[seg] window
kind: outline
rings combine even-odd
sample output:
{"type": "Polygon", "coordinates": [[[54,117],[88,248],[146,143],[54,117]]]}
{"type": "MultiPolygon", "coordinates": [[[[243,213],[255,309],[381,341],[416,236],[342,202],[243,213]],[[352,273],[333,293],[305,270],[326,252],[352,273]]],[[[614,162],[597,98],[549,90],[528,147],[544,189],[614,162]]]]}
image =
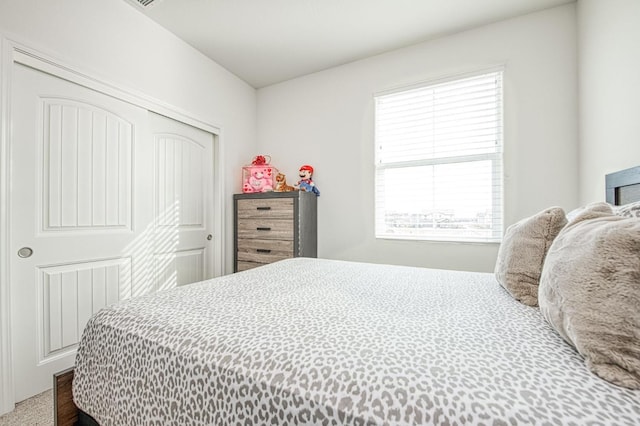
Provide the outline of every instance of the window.
{"type": "Polygon", "coordinates": [[[501,241],[502,230],[502,71],[495,71],[382,94],[375,96],[375,215],[376,238],[484,242],[501,241]]]}

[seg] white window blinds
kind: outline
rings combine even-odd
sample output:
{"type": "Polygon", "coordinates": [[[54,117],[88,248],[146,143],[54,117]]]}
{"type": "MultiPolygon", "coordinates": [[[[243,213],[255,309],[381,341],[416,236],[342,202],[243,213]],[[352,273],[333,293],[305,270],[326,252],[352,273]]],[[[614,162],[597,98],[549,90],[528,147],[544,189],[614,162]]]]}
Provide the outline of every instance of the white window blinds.
{"type": "Polygon", "coordinates": [[[489,242],[501,240],[502,230],[502,70],[375,96],[375,162],[376,172],[375,187],[376,237],[410,239],[489,242]]]}

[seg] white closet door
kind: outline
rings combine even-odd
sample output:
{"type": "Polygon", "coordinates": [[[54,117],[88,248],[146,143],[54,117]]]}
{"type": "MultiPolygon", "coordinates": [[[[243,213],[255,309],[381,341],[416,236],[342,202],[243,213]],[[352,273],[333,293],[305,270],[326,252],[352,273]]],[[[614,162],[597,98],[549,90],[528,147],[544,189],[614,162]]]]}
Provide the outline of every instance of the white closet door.
{"type": "Polygon", "coordinates": [[[204,131],[153,113],[149,113],[149,125],[153,140],[154,160],[154,213],[155,247],[153,269],[155,276],[155,289],[160,290],[204,280],[213,276],[213,268],[211,250],[212,245],[213,213],[213,135],[204,131]]]}
{"type": "Polygon", "coordinates": [[[142,108],[17,63],[14,67],[11,97],[12,138],[11,143],[10,246],[12,255],[10,263],[13,367],[16,402],[51,388],[53,373],[73,365],[76,348],[85,325],[91,315],[106,305],[134,296],[209,277],[211,269],[206,237],[211,231],[211,197],[196,197],[195,191],[211,193],[212,167],[212,135],[201,141],[184,132],[171,132],[168,119],[162,119],[165,127],[159,127],[158,119],[142,108]]]}

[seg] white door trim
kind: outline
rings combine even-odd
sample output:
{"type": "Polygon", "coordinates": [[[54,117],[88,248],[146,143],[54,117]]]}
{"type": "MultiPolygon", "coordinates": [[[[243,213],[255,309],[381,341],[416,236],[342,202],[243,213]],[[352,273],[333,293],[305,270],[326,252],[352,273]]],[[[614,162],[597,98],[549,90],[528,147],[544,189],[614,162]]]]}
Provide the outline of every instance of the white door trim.
{"type": "Polygon", "coordinates": [[[9,85],[10,81],[9,74],[12,64],[10,43],[2,37],[0,49],[1,56],[0,65],[0,200],[0,414],[13,410],[15,401],[14,396],[11,354],[11,311],[9,281],[9,240],[8,236],[9,230],[9,174],[10,168],[9,155],[9,140],[10,136],[9,115],[9,85]]]}
{"type": "Polygon", "coordinates": [[[11,165],[9,159],[11,136],[10,132],[11,116],[10,105],[11,79],[13,63],[20,63],[127,102],[211,133],[214,137],[214,243],[212,249],[214,276],[222,275],[225,262],[225,247],[223,230],[224,212],[224,186],[222,169],[223,165],[223,156],[222,129],[216,125],[166,103],[129,88],[94,77],[83,71],[75,64],[70,64],[42,53],[0,33],[0,271],[0,415],[13,410],[15,403],[12,369],[10,281],[9,235],[11,220],[9,214],[11,165]]]}

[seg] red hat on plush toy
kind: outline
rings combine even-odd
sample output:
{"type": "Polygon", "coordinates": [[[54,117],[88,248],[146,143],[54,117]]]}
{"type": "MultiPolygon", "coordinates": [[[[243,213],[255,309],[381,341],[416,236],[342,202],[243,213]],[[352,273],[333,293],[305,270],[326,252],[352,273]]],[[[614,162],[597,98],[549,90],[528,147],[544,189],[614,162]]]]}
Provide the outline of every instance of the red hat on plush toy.
{"type": "Polygon", "coordinates": [[[305,170],[305,171],[309,171],[312,175],[314,171],[312,166],[308,165],[304,165],[300,167],[300,171],[305,170]]]}

